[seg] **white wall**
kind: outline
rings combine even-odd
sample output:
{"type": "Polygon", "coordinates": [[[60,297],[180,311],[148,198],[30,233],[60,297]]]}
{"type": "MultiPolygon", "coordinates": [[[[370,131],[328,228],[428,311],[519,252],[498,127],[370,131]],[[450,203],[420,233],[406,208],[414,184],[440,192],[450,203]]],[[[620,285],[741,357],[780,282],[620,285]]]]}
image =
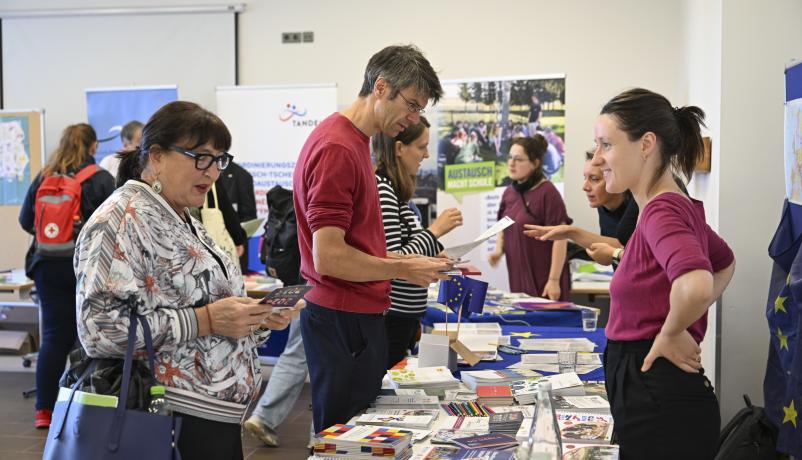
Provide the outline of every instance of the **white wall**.
{"type": "Polygon", "coordinates": [[[778,224],[784,196],[783,137],[784,67],[793,58],[802,58],[802,28],[798,27],[802,14],[802,3],[797,0],[779,0],[759,3],[748,0],[726,0],[722,9],[721,158],[719,231],[736,253],[737,267],[733,280],[723,297],[722,322],[722,417],[726,421],[743,405],[740,394],[748,393],[754,402],[762,402],[762,386],[769,340],[765,311],[771,266],[767,253],[768,244],[778,224]]]}
{"type": "MultiPolygon", "coordinates": [[[[719,206],[720,150],[721,66],[721,46],[722,0],[683,0],[683,40],[682,44],[683,72],[680,80],[682,97],[675,105],[686,104],[699,106],[705,111],[707,128],[705,134],[712,138],[711,173],[696,173],[688,185],[689,194],[704,202],[707,222],[714,230],[718,230],[719,206]]],[[[708,377],[719,391],[721,386],[717,379],[719,375],[716,356],[720,346],[720,331],[717,325],[719,304],[708,309],[708,327],[702,346],[702,364],[708,377]]]]}

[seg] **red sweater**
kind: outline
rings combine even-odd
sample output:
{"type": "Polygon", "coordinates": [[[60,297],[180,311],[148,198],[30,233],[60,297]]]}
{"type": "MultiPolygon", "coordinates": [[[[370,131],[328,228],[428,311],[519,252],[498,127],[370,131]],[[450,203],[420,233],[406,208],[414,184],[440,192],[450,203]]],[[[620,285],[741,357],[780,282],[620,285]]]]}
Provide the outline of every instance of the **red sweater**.
{"type": "Polygon", "coordinates": [[[294,203],[297,219],[302,275],[313,288],[306,296],[309,301],[330,309],[361,313],[383,313],[389,306],[390,280],[366,282],[351,282],[317,273],[314,266],[312,251],[312,234],[320,228],[331,226],[345,230],[345,242],[358,250],[379,258],[386,258],[386,245],[377,186],[370,156],[369,139],[341,114],[335,113],[321,122],[310,135],[303,147],[293,175],[294,203]]]}
{"type": "MultiPolygon", "coordinates": [[[[676,193],[663,193],[650,201],[643,209],[635,231],[627,244],[620,264],[613,277],[610,288],[611,304],[606,334],[609,339],[627,341],[654,339],[662,327],[670,308],[670,292],[673,281],[685,273],[699,269],[714,273],[728,267],[734,260],[734,255],[726,243],[706,224],[703,205],[699,200],[692,201],[676,193]]],[[[687,329],[698,343],[704,338],[707,325],[707,312],[687,329]]]]}

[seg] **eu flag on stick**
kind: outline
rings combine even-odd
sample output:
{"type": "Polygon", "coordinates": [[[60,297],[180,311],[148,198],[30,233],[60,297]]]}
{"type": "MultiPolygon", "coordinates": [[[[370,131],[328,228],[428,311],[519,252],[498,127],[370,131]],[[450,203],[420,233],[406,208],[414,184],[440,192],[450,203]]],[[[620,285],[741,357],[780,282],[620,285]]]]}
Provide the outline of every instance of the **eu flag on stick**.
{"type": "Polygon", "coordinates": [[[462,316],[466,318],[472,313],[482,313],[485,299],[488,287],[488,283],[476,280],[471,278],[458,276],[453,276],[451,279],[440,282],[440,286],[438,296],[438,302],[444,304],[454,312],[458,314],[462,305],[462,316]]]}

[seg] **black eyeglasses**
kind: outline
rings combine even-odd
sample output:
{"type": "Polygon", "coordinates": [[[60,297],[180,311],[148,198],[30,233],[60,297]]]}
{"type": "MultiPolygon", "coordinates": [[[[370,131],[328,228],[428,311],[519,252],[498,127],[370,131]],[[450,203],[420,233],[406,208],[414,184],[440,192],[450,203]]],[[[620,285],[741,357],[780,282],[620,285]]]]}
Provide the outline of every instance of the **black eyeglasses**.
{"type": "Polygon", "coordinates": [[[408,110],[412,113],[416,113],[423,114],[425,113],[425,109],[421,107],[416,103],[407,99],[400,91],[398,93],[405,102],[406,102],[408,110]]]}
{"type": "Polygon", "coordinates": [[[221,171],[227,168],[233,158],[229,153],[225,152],[218,156],[210,154],[193,152],[176,146],[171,147],[171,149],[194,159],[196,169],[201,170],[206,170],[210,168],[213,163],[217,163],[218,170],[221,171]]]}

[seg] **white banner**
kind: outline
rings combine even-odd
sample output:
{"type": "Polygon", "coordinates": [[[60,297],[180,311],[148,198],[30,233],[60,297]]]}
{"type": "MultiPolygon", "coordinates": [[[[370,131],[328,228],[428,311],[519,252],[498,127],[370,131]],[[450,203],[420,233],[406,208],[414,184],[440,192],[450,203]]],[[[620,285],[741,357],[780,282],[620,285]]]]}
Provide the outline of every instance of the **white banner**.
{"type": "Polygon", "coordinates": [[[253,175],[258,217],[267,216],[266,192],[275,185],[292,189],[292,174],[301,149],[308,136],[317,124],[337,110],[336,84],[301,86],[242,86],[217,88],[217,113],[226,124],[232,135],[232,146],[229,152],[234,156],[234,160],[253,175]]]}

